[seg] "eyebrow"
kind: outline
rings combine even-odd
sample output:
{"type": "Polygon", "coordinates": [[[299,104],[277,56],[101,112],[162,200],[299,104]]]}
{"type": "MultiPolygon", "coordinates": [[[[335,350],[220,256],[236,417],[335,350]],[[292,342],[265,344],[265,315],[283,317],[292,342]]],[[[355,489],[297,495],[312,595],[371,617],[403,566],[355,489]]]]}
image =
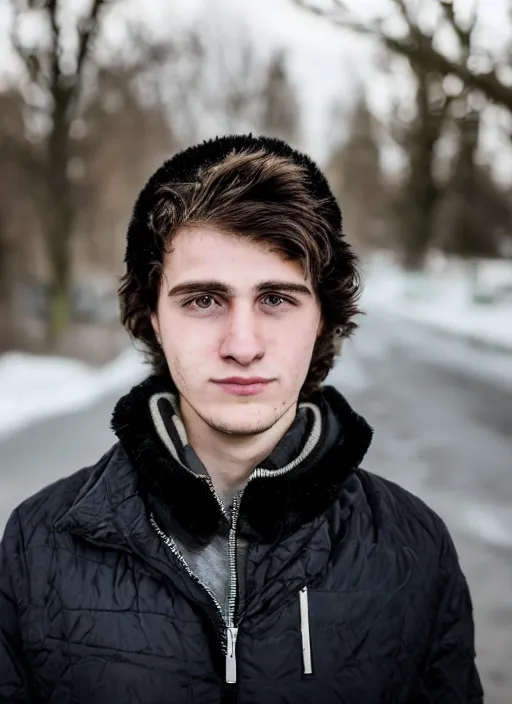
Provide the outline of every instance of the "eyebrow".
{"type": "MultiPolygon", "coordinates": [[[[229,297],[234,297],[236,292],[234,288],[220,281],[214,280],[202,280],[198,281],[183,282],[171,288],[168,293],[169,297],[204,293],[205,291],[215,293],[229,297]]],[[[252,288],[256,294],[278,291],[284,293],[293,293],[301,295],[313,296],[312,292],[308,285],[276,280],[270,280],[261,282],[252,288]]]]}

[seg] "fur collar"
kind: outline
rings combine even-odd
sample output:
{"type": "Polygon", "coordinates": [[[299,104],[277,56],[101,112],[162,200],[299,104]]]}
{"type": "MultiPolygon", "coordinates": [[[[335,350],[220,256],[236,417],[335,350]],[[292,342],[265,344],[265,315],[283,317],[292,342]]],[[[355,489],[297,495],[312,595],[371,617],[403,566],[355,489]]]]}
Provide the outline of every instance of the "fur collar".
{"type": "MultiPolygon", "coordinates": [[[[301,525],[315,519],[340,497],[346,479],[359,466],[370,444],[373,431],[363,418],[354,412],[339,392],[332,387],[327,386],[310,401],[320,408],[323,424],[321,437],[307,459],[290,471],[282,474],[265,472],[269,476],[252,478],[245,488],[239,516],[239,531],[249,538],[268,544],[297,530],[301,525]]],[[[150,399],[156,395],[171,391],[167,378],[151,377],[134,388],[117,403],[112,418],[112,427],[138,475],[139,487],[146,501],[157,516],[159,524],[166,530],[183,530],[199,541],[208,541],[219,529],[226,519],[206,477],[189,472],[171,453],[156,430],[150,408],[150,399]]]]}

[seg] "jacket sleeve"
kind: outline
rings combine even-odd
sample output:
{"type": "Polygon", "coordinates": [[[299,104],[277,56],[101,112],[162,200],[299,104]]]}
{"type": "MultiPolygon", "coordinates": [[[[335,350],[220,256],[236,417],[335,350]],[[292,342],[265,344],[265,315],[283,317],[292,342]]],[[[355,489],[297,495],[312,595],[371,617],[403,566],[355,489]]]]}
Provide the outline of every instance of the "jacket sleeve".
{"type": "Polygon", "coordinates": [[[438,584],[439,588],[438,607],[434,625],[434,633],[430,650],[421,678],[420,695],[414,700],[416,704],[422,703],[449,704],[483,704],[483,692],[475,661],[474,627],[472,602],[466,579],[460,567],[457,552],[448,531],[444,527],[443,545],[439,566],[438,584]]]}
{"type": "Polygon", "coordinates": [[[15,592],[17,585],[19,588],[19,566],[22,559],[22,542],[20,538],[19,520],[15,511],[8,521],[0,546],[0,702],[8,702],[12,704],[29,704],[30,700],[26,670],[23,661],[18,615],[18,603],[15,592]]]}

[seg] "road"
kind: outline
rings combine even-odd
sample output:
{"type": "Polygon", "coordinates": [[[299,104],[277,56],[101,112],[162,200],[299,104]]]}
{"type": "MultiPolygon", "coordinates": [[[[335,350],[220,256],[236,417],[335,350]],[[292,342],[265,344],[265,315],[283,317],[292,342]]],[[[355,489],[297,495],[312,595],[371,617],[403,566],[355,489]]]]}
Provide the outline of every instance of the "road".
{"type": "MultiPolygon", "coordinates": [[[[390,315],[372,313],[365,318],[353,341],[347,342],[340,361],[328,380],[339,388],[375,429],[375,438],[364,467],[392,479],[421,497],[443,517],[452,533],[472,592],[475,614],[478,662],[486,693],[486,704],[510,704],[512,700],[512,359],[499,352],[481,348],[390,315]]],[[[16,504],[45,484],[96,460],[114,441],[107,424],[116,397],[106,397],[87,410],[46,420],[23,430],[0,444],[0,527],[16,504]]]]}

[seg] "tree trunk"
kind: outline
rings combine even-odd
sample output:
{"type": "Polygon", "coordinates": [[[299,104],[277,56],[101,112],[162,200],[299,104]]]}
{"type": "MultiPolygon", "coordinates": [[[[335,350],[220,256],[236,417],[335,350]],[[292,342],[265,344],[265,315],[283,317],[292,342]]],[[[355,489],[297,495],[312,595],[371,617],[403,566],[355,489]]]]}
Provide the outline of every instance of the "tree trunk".
{"type": "Polygon", "coordinates": [[[53,123],[48,142],[47,161],[47,192],[48,196],[47,207],[47,218],[44,235],[49,258],[50,272],[50,295],[46,339],[46,346],[49,351],[54,349],[62,332],[66,329],[70,321],[71,267],[70,241],[74,218],[71,183],[68,172],[70,137],[69,138],[70,122],[68,112],[70,95],[65,89],[55,89],[54,96],[53,123]]]}
{"type": "Polygon", "coordinates": [[[13,278],[13,271],[12,252],[7,240],[7,228],[4,217],[0,210],[0,353],[13,348],[14,338],[13,292],[14,283],[13,278]]]}
{"type": "Polygon", "coordinates": [[[49,292],[49,306],[46,333],[46,347],[49,352],[54,350],[62,334],[69,324],[71,312],[71,270],[68,251],[68,238],[66,230],[52,232],[56,242],[56,251],[50,254],[51,277],[49,292]]]}
{"type": "Polygon", "coordinates": [[[433,104],[431,96],[431,83],[438,79],[427,74],[421,66],[411,64],[418,81],[416,97],[417,115],[409,139],[408,149],[410,156],[409,175],[405,197],[406,201],[405,212],[409,214],[405,218],[405,229],[403,241],[403,260],[405,268],[414,271],[422,269],[434,235],[434,213],[439,193],[434,174],[435,149],[443,128],[445,113],[445,107],[438,108],[433,104]]]}

